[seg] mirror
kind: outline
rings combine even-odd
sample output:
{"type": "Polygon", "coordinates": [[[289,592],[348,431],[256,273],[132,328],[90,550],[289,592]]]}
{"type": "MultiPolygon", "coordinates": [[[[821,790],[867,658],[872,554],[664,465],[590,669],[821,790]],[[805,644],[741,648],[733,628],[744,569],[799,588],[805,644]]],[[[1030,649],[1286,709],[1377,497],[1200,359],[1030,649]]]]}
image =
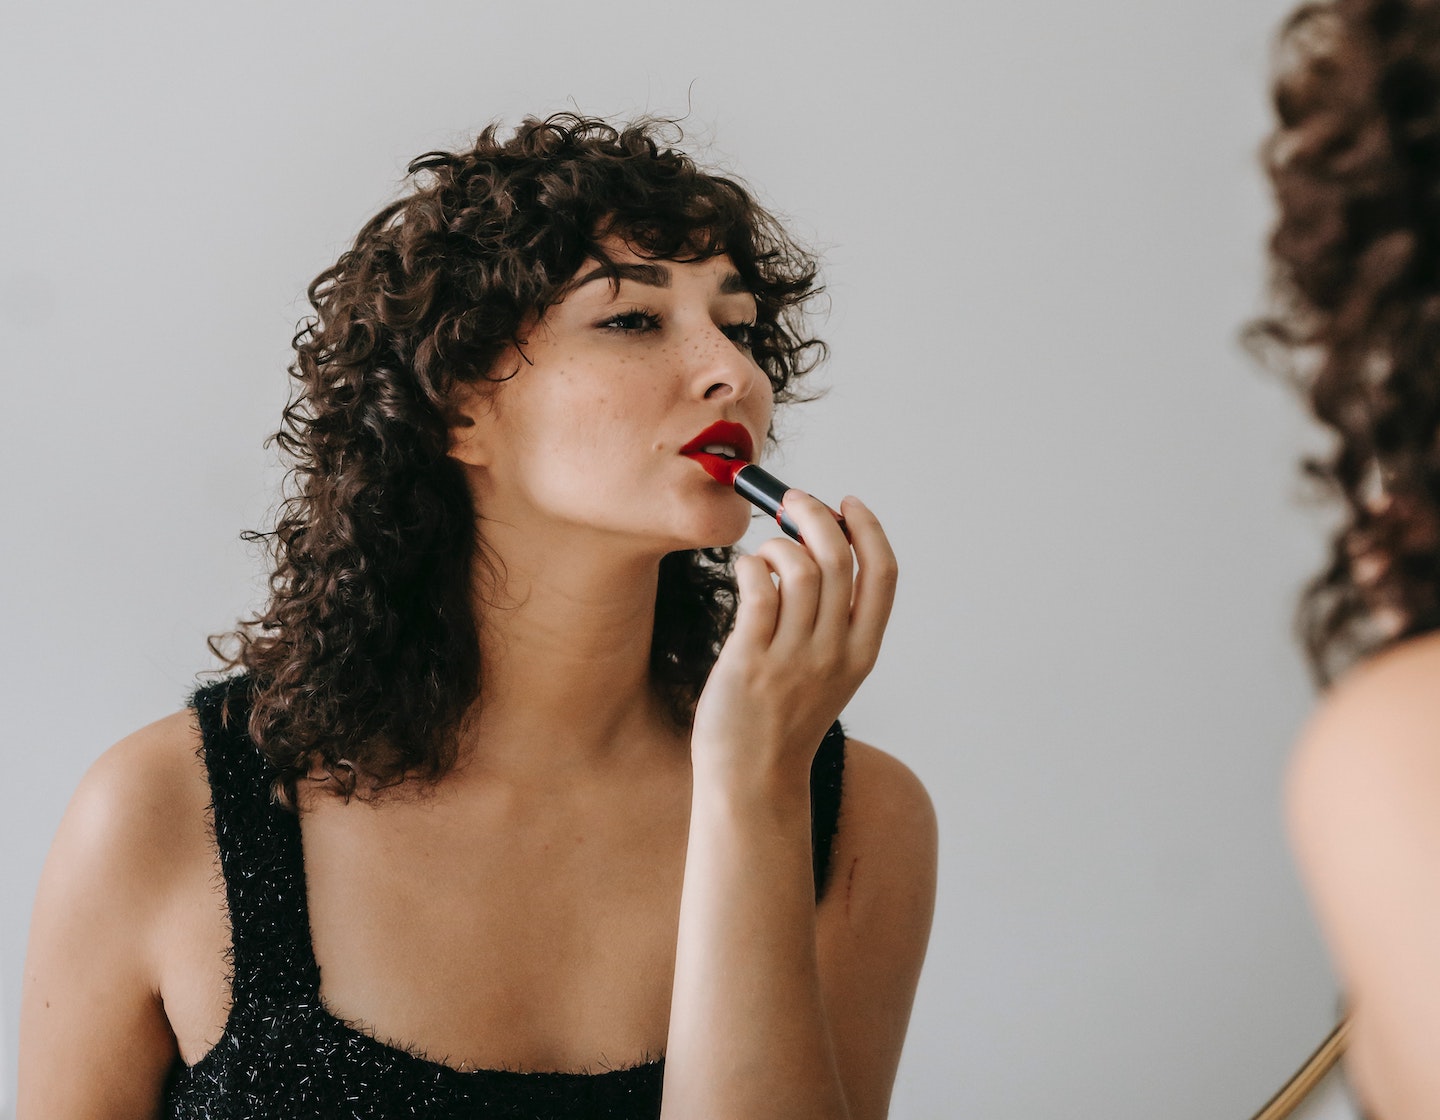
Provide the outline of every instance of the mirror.
{"type": "Polygon", "coordinates": [[[905,573],[882,663],[849,711],[851,730],[906,760],[928,785],[942,819],[941,887],[933,938],[894,1099],[893,1117],[1165,1116],[1177,1120],[1251,1116],[1333,1026],[1337,991],[1286,854],[1277,807],[1284,759],[1312,695],[1287,626],[1295,591],[1321,557],[1322,519],[1300,505],[1294,464],[1311,438],[1296,403],[1239,350],[1238,330],[1258,308],[1268,204],[1254,155],[1265,128],[1267,43],[1289,3],[1249,0],[1143,9],[1131,4],[784,6],[743,3],[722,13],[651,5],[553,5],[541,37],[524,8],[436,3],[407,7],[363,1],[339,14],[305,6],[25,8],[8,13],[13,58],[0,75],[11,117],[3,200],[11,220],[0,270],[0,323],[10,371],[1,443],[7,486],[5,676],[10,803],[0,819],[7,883],[0,906],[5,1084],[13,1085],[17,993],[30,898],[60,811],[88,761],[126,732],[175,708],[208,658],[202,644],[259,596],[260,569],[238,532],[265,523],[279,475],[261,440],[276,426],[303,288],[396,188],[407,159],[465,139],[488,120],[562,108],[683,115],[693,149],[744,176],[824,254],[830,289],[828,396],[787,418],[782,474],[826,498],[857,491],[885,518],[905,573]]]}

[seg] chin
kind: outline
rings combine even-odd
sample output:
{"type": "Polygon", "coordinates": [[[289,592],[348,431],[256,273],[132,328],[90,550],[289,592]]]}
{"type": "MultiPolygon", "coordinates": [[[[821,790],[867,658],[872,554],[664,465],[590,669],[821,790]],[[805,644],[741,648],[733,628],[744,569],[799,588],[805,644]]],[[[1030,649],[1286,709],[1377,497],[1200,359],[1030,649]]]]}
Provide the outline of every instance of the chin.
{"type": "Polygon", "coordinates": [[[693,532],[684,534],[684,541],[678,548],[689,550],[707,548],[729,547],[738,543],[750,528],[752,519],[748,506],[734,513],[723,516],[705,518],[702,524],[696,525],[693,532]]]}

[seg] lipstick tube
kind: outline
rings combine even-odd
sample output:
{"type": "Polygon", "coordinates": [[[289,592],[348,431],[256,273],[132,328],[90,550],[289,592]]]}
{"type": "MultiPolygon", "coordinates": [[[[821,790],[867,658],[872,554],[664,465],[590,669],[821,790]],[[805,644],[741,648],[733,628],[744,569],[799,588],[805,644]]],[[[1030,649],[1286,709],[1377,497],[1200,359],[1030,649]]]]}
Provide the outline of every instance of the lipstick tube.
{"type": "MultiPolygon", "coordinates": [[[[734,473],[732,484],[738,494],[773,518],[784,533],[798,542],[804,543],[798,527],[783,507],[784,493],[793,488],[753,463],[744,466],[734,473]]],[[[842,516],[834,509],[830,510],[849,540],[849,533],[842,516]]]]}

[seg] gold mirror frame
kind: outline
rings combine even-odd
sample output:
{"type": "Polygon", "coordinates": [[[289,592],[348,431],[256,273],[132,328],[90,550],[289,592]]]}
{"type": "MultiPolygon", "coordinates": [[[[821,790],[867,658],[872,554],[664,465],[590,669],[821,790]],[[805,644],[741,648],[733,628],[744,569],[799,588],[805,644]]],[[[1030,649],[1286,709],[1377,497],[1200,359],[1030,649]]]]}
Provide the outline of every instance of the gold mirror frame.
{"type": "Polygon", "coordinates": [[[1303,1100],[1335,1065],[1344,1051],[1348,1038],[1350,1023],[1348,1017],[1342,1019],[1296,1073],[1251,1120],[1283,1120],[1291,1115],[1303,1100]]]}

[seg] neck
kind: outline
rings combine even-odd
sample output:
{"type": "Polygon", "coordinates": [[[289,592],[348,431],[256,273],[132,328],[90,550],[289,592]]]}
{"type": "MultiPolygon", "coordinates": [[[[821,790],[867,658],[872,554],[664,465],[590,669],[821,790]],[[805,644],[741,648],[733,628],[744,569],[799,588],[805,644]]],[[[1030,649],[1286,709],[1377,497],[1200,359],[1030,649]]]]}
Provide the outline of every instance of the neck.
{"type": "Polygon", "coordinates": [[[593,541],[575,541],[558,548],[553,540],[539,547],[524,535],[486,524],[485,540],[491,563],[479,567],[474,585],[482,659],[482,693],[478,712],[466,732],[467,769],[490,776],[503,772],[518,780],[564,781],[600,767],[613,768],[619,758],[652,749],[663,737],[669,718],[651,683],[650,663],[659,557],[609,555],[593,541]]]}

